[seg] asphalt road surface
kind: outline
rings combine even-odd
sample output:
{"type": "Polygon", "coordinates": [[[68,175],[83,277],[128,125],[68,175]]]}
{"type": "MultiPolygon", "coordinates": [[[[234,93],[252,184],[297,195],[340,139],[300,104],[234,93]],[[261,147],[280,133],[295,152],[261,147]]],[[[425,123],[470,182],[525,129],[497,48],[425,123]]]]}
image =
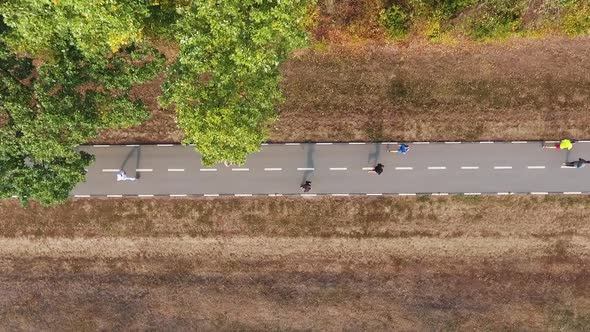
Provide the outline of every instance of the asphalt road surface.
{"type": "Polygon", "coordinates": [[[590,193],[590,165],[580,169],[564,168],[563,163],[581,158],[590,160],[590,141],[580,141],[569,151],[542,148],[543,142],[519,142],[433,143],[419,142],[409,143],[411,150],[405,155],[389,152],[389,148],[396,151],[398,143],[347,143],[273,144],[263,145],[261,151],[251,155],[245,165],[227,167],[221,164],[210,167],[202,166],[198,153],[191,146],[169,145],[112,146],[83,146],[79,148],[96,156],[96,162],[89,167],[86,181],[76,186],[71,194],[78,197],[95,196],[150,196],[233,195],[239,196],[262,195],[302,195],[300,185],[307,180],[312,181],[312,190],[304,195],[329,194],[333,195],[438,194],[498,194],[525,193],[540,194],[555,193],[578,194],[590,193]],[[116,181],[116,172],[121,168],[131,177],[140,177],[137,181],[116,181]],[[367,172],[380,162],[385,166],[382,175],[367,172]]]}

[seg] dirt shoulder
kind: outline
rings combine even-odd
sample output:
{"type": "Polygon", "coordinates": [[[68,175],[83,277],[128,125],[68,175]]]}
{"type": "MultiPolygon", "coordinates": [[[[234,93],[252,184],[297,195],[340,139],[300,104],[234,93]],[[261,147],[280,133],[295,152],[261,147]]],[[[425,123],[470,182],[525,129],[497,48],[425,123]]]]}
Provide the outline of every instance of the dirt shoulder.
{"type": "Polygon", "coordinates": [[[590,319],[590,256],[590,225],[590,198],[583,196],[454,197],[290,198],[135,199],[105,200],[76,199],[62,206],[45,208],[35,205],[24,211],[13,201],[0,202],[0,328],[36,330],[132,329],[273,330],[306,329],[329,330],[355,330],[528,329],[587,330],[590,319]]]}
{"type": "MultiPolygon", "coordinates": [[[[448,45],[425,43],[373,45],[354,49],[336,46],[323,50],[309,50],[297,52],[283,66],[283,90],[286,98],[279,110],[279,119],[271,129],[270,140],[274,142],[301,141],[476,140],[515,140],[556,139],[563,137],[590,138],[590,61],[590,38],[550,38],[546,39],[515,39],[500,43],[448,45]]],[[[180,141],[182,134],[175,126],[173,110],[158,110],[155,99],[159,92],[159,81],[139,87],[135,93],[147,102],[153,114],[153,118],[140,126],[125,130],[105,132],[93,143],[147,143],[180,141]]]]}

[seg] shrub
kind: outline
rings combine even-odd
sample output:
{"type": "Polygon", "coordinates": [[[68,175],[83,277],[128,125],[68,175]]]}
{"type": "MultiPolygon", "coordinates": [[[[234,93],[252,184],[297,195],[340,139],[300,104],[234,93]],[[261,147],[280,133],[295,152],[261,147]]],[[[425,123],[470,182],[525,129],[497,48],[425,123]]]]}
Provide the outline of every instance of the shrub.
{"type": "Polygon", "coordinates": [[[401,39],[405,37],[408,31],[410,21],[409,16],[401,7],[394,4],[380,12],[380,19],[382,24],[385,28],[391,37],[397,39],[401,39]]]}

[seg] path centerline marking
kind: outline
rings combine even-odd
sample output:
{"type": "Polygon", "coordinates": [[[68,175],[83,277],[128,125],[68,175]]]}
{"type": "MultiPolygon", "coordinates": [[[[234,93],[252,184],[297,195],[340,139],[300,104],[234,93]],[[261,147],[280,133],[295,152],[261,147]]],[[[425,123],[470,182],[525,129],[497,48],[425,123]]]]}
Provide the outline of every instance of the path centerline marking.
{"type": "Polygon", "coordinates": [[[444,170],[447,168],[444,166],[431,166],[427,168],[430,170],[444,170]]]}
{"type": "Polygon", "coordinates": [[[506,169],[512,169],[512,166],[494,166],[494,169],[499,169],[497,170],[506,169]]]}
{"type": "Polygon", "coordinates": [[[479,166],[461,166],[460,168],[464,170],[472,170],[479,169],[479,166]]]}
{"type": "Polygon", "coordinates": [[[297,168],[298,171],[312,171],[315,169],[313,168],[297,168]]]}
{"type": "Polygon", "coordinates": [[[543,166],[527,166],[528,169],[544,169],[547,167],[543,166]]]}
{"type": "Polygon", "coordinates": [[[348,168],[340,167],[331,167],[330,170],[333,171],[346,171],[347,169],[348,168]]]}
{"type": "Polygon", "coordinates": [[[248,171],[251,169],[247,168],[232,168],[232,171],[248,171]]]}
{"type": "Polygon", "coordinates": [[[282,171],[282,168],[264,168],[264,171],[282,171]]]}
{"type": "Polygon", "coordinates": [[[176,168],[170,168],[169,167],[168,172],[184,172],[185,170],[186,169],[176,168]]]}
{"type": "Polygon", "coordinates": [[[200,171],[203,172],[215,172],[218,170],[215,168],[201,168],[200,171]]]}
{"type": "Polygon", "coordinates": [[[121,170],[117,169],[102,169],[102,172],[118,172],[121,170]]]}
{"type": "Polygon", "coordinates": [[[395,167],[395,170],[413,170],[413,167],[395,167]]]}

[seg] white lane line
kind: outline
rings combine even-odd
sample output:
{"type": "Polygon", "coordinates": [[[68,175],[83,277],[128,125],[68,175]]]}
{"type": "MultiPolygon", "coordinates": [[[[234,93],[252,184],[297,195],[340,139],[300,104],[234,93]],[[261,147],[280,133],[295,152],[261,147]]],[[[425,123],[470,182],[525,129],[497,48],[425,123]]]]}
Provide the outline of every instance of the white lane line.
{"type": "Polygon", "coordinates": [[[146,169],[136,169],[136,172],[151,172],[154,170],[152,169],[144,168],[146,169]]]}
{"type": "Polygon", "coordinates": [[[330,142],[320,142],[316,143],[316,145],[331,145],[334,143],[330,142]]]}
{"type": "Polygon", "coordinates": [[[168,196],[173,197],[187,197],[187,195],[185,194],[171,194],[168,196]]]}
{"type": "Polygon", "coordinates": [[[331,194],[331,196],[349,196],[349,194],[345,193],[333,193],[335,194],[331,194]]]}
{"type": "Polygon", "coordinates": [[[296,146],[301,144],[299,143],[285,143],[285,145],[290,146],[296,146]]]}
{"type": "Polygon", "coordinates": [[[402,196],[416,196],[416,193],[400,193],[397,195],[402,196]]]}
{"type": "Polygon", "coordinates": [[[481,195],[481,193],[475,192],[467,192],[469,193],[464,193],[464,195],[469,196],[474,196],[481,195]]]}
{"type": "Polygon", "coordinates": [[[268,196],[273,197],[279,197],[283,196],[283,194],[279,194],[275,193],[276,194],[268,194],[268,196]]]}
{"type": "Polygon", "coordinates": [[[270,144],[267,143],[261,143],[262,146],[266,146],[270,144]]]}
{"type": "Polygon", "coordinates": [[[466,170],[472,170],[479,169],[479,167],[477,166],[461,166],[461,169],[466,170]]]}
{"type": "Polygon", "coordinates": [[[350,145],[363,145],[367,143],[364,142],[349,142],[350,145]]]}
{"type": "Polygon", "coordinates": [[[380,193],[366,193],[366,196],[381,196],[384,194],[380,193]]]}
{"type": "Polygon", "coordinates": [[[298,171],[314,171],[314,168],[297,168],[298,171]]]}
{"type": "Polygon", "coordinates": [[[413,144],[430,144],[430,142],[413,142],[413,144]]]}
{"type": "Polygon", "coordinates": [[[175,145],[172,144],[157,144],[158,147],[171,147],[175,145]]]}
{"type": "Polygon", "coordinates": [[[498,192],[497,195],[510,195],[510,193],[508,192],[498,192]]]}
{"type": "Polygon", "coordinates": [[[561,168],[564,169],[575,169],[575,167],[566,166],[562,165],[561,168]]]}
{"type": "Polygon", "coordinates": [[[205,197],[217,197],[220,195],[218,194],[204,194],[205,197]]]}
{"type": "Polygon", "coordinates": [[[510,143],[517,144],[525,144],[529,142],[525,141],[513,141],[510,143]]]}
{"type": "Polygon", "coordinates": [[[532,192],[529,194],[536,195],[546,195],[549,193],[547,192],[532,192]]]}
{"type": "Polygon", "coordinates": [[[98,145],[93,145],[93,147],[98,148],[110,147],[110,145],[106,145],[96,144],[98,145]]]}
{"type": "Polygon", "coordinates": [[[545,166],[527,166],[528,169],[544,169],[547,167],[545,166]]]}
{"type": "Polygon", "coordinates": [[[502,169],[512,169],[512,166],[494,166],[494,169],[499,169],[497,170],[502,169]]]}
{"type": "Polygon", "coordinates": [[[430,170],[443,170],[447,168],[444,166],[432,166],[427,168],[430,170]]]}
{"type": "Polygon", "coordinates": [[[118,198],[122,197],[122,195],[107,195],[108,198],[118,198]]]}
{"type": "Polygon", "coordinates": [[[140,145],[138,144],[128,144],[125,146],[130,147],[137,147],[140,145]]]}
{"type": "Polygon", "coordinates": [[[248,171],[251,169],[247,168],[232,168],[232,171],[248,171]]]}
{"type": "Polygon", "coordinates": [[[121,170],[117,169],[102,169],[102,172],[118,172],[121,170]]]}
{"type": "Polygon", "coordinates": [[[252,196],[252,194],[234,194],[235,197],[248,197],[252,196]]]}
{"type": "Polygon", "coordinates": [[[579,140],[581,141],[576,141],[576,143],[590,143],[590,140],[579,140]]]}
{"type": "Polygon", "coordinates": [[[395,170],[413,170],[413,167],[395,167],[395,170]]]}
{"type": "Polygon", "coordinates": [[[583,193],[581,192],[563,192],[563,194],[570,195],[578,195],[583,193]]]}
{"type": "Polygon", "coordinates": [[[264,168],[264,171],[282,171],[282,168],[264,168]]]}
{"type": "Polygon", "coordinates": [[[169,167],[168,172],[183,172],[186,170],[184,169],[180,169],[170,168],[169,167]]]}
{"type": "Polygon", "coordinates": [[[461,142],[455,141],[448,141],[443,143],[447,144],[461,144],[461,142]]]}
{"type": "Polygon", "coordinates": [[[300,196],[305,197],[314,197],[318,195],[316,194],[300,194],[300,196]]]}
{"type": "Polygon", "coordinates": [[[331,167],[333,168],[328,168],[332,171],[346,171],[347,169],[348,168],[336,167],[331,167]]]}
{"type": "Polygon", "coordinates": [[[139,194],[136,196],[141,197],[154,197],[154,195],[152,194],[139,194]]]}
{"type": "Polygon", "coordinates": [[[91,196],[89,195],[74,195],[74,197],[79,198],[86,198],[91,196]]]}
{"type": "Polygon", "coordinates": [[[362,170],[374,170],[374,167],[363,167],[362,170]]]}
{"type": "Polygon", "coordinates": [[[480,141],[479,144],[493,144],[496,142],[492,141],[480,141]]]}
{"type": "Polygon", "coordinates": [[[447,196],[450,194],[446,193],[432,193],[433,196],[447,196]]]}
{"type": "Polygon", "coordinates": [[[215,172],[218,170],[215,168],[201,168],[200,171],[203,172],[215,172]]]}

